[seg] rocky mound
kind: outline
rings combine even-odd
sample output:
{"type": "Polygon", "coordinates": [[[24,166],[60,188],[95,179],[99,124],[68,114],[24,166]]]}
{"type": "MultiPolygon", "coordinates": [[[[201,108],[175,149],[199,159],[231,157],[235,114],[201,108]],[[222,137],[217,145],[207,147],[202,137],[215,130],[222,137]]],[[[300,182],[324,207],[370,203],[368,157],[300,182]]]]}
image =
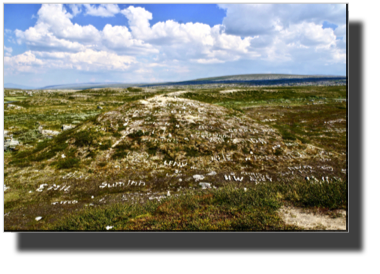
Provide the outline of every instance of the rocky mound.
{"type": "Polygon", "coordinates": [[[331,159],[335,157],[316,147],[300,143],[286,143],[276,130],[239,112],[218,106],[178,97],[182,92],[176,92],[126,104],[111,111],[101,114],[94,119],[60,134],[49,142],[40,144],[24,162],[43,163],[37,177],[32,181],[35,186],[46,185],[45,191],[53,181],[58,186],[71,186],[70,192],[76,197],[110,192],[123,194],[140,193],[165,193],[182,189],[198,187],[217,187],[226,183],[234,183],[245,185],[305,179],[313,183],[323,180],[331,181],[346,177],[340,163],[331,159]]]}

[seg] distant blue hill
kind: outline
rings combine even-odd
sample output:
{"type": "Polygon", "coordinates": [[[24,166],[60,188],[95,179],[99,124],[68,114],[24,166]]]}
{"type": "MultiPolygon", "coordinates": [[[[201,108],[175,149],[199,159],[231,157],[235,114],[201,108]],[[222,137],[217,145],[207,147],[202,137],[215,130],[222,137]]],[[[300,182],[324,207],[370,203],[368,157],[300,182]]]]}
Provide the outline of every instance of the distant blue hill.
{"type": "Polygon", "coordinates": [[[237,84],[257,86],[285,85],[300,85],[304,84],[308,85],[313,84],[324,84],[337,83],[342,84],[346,83],[346,76],[318,75],[302,75],[280,74],[248,74],[244,75],[236,75],[216,77],[196,79],[194,80],[167,83],[151,84],[142,85],[143,87],[156,86],[162,86],[171,85],[176,86],[196,85],[219,84],[217,85],[228,84],[237,84]]]}
{"type": "Polygon", "coordinates": [[[36,89],[36,87],[26,86],[17,84],[9,83],[4,83],[4,88],[8,88],[21,89],[36,89]]]}
{"type": "Polygon", "coordinates": [[[98,88],[118,88],[116,87],[122,88],[126,88],[134,86],[138,86],[147,83],[118,83],[114,82],[112,83],[109,82],[105,83],[88,83],[72,84],[56,85],[46,86],[39,89],[76,89],[81,90],[85,89],[98,88]]]}
{"type": "Polygon", "coordinates": [[[234,84],[257,85],[273,85],[292,84],[313,83],[317,84],[323,82],[330,82],[332,81],[345,82],[347,76],[325,75],[307,75],[285,74],[246,74],[244,75],[235,75],[212,77],[191,80],[174,82],[143,83],[120,83],[116,82],[100,83],[78,83],[55,85],[51,85],[39,88],[14,84],[9,83],[4,85],[5,88],[30,89],[74,89],[79,90],[95,88],[126,88],[134,86],[148,87],[172,85],[191,85],[214,84],[234,84]]]}

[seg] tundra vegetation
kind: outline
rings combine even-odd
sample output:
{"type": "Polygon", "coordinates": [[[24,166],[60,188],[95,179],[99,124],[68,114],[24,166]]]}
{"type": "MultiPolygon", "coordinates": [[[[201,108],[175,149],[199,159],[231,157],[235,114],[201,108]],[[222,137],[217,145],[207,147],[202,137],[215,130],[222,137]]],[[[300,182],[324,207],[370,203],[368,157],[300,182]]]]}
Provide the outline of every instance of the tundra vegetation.
{"type": "MultiPolygon", "coordinates": [[[[31,91],[5,89],[5,101],[14,105],[4,104],[4,130],[22,143],[15,150],[4,152],[4,185],[5,230],[265,230],[304,230],[304,227],[283,222],[278,210],[284,206],[300,207],[314,214],[321,214],[330,218],[339,218],[341,210],[347,209],[346,144],[346,85],[320,86],[254,87],[226,85],[222,87],[150,88],[139,87],[79,90],[31,91]],[[46,135],[43,130],[58,132],[53,136],[46,135]],[[63,130],[62,125],[71,125],[63,130]]],[[[317,229],[327,229],[321,225],[317,229]]]]}

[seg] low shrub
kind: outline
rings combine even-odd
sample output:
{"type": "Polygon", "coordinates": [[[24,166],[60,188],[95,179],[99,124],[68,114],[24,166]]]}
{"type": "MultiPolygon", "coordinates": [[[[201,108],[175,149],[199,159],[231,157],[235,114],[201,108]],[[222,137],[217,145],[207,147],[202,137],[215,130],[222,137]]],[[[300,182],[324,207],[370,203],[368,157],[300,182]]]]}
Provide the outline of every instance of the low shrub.
{"type": "Polygon", "coordinates": [[[81,131],[74,134],[75,142],[74,144],[79,147],[81,147],[90,146],[93,142],[95,139],[94,135],[91,132],[87,131],[81,131]]]}
{"type": "Polygon", "coordinates": [[[67,169],[79,166],[80,160],[77,158],[65,158],[60,160],[56,163],[56,167],[59,169],[67,169]]]}
{"type": "Polygon", "coordinates": [[[191,157],[198,157],[199,155],[199,151],[195,148],[193,148],[185,147],[186,156],[191,157]]]}
{"type": "Polygon", "coordinates": [[[135,139],[135,138],[139,138],[145,135],[144,134],[141,130],[139,130],[130,134],[128,134],[128,137],[135,139]]]}
{"type": "Polygon", "coordinates": [[[127,156],[128,152],[120,150],[118,151],[117,151],[113,154],[111,158],[114,159],[119,159],[123,158],[127,156]]]}
{"type": "Polygon", "coordinates": [[[109,150],[107,149],[111,148],[112,144],[111,146],[111,140],[106,140],[101,143],[103,144],[99,146],[99,149],[102,150],[109,150]]]}

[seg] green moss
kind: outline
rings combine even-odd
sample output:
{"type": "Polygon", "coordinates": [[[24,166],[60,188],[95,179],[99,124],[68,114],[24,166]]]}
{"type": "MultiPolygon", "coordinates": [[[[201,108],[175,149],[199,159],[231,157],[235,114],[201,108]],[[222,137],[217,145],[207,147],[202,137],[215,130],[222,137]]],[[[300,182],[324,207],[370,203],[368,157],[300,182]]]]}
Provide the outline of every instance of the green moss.
{"type": "Polygon", "coordinates": [[[80,131],[74,134],[73,137],[75,140],[74,144],[79,147],[81,147],[90,146],[96,138],[93,133],[89,131],[83,130],[84,131],[80,131]]]}
{"type": "Polygon", "coordinates": [[[38,153],[40,154],[34,156],[33,158],[32,156],[32,161],[41,161],[53,158],[56,154],[56,152],[52,151],[45,151],[41,153],[38,153]]]}
{"type": "Polygon", "coordinates": [[[88,151],[90,152],[86,155],[86,158],[90,158],[95,159],[96,155],[97,155],[96,151],[90,150],[92,151],[88,151]]]}
{"type": "Polygon", "coordinates": [[[79,165],[80,161],[78,158],[71,158],[65,157],[67,158],[61,159],[55,164],[58,169],[67,169],[80,166],[79,165]]]}
{"type": "Polygon", "coordinates": [[[250,152],[250,148],[248,147],[242,147],[242,151],[243,153],[248,154],[250,152]]]}
{"type": "Polygon", "coordinates": [[[119,132],[114,132],[113,131],[112,136],[116,138],[119,138],[123,135],[119,132]]]}
{"type": "Polygon", "coordinates": [[[142,90],[143,89],[139,88],[130,87],[126,89],[130,92],[142,92],[142,90]]]}
{"type": "Polygon", "coordinates": [[[31,163],[29,159],[14,159],[9,163],[12,165],[19,167],[26,167],[31,166],[31,163]]]}
{"type": "Polygon", "coordinates": [[[104,140],[106,141],[102,141],[102,145],[99,146],[99,149],[102,150],[109,150],[107,149],[111,148],[112,144],[111,145],[111,140],[104,140]]]}
{"type": "Polygon", "coordinates": [[[128,142],[122,142],[120,143],[116,146],[113,148],[117,151],[120,151],[133,150],[132,145],[132,143],[128,142]]]}
{"type": "Polygon", "coordinates": [[[137,131],[136,131],[130,134],[128,134],[128,137],[135,139],[135,138],[139,138],[143,136],[149,134],[147,133],[144,134],[143,131],[139,130],[137,131]]]}
{"type": "Polygon", "coordinates": [[[149,147],[147,151],[149,155],[154,156],[156,155],[158,148],[159,147],[149,147]]]}
{"type": "Polygon", "coordinates": [[[109,163],[105,162],[99,162],[97,165],[100,167],[104,167],[109,163]]]}
{"type": "Polygon", "coordinates": [[[113,154],[111,158],[114,159],[119,159],[124,158],[126,157],[128,153],[127,151],[123,151],[119,150],[120,151],[117,151],[113,154]]]}
{"type": "Polygon", "coordinates": [[[184,151],[186,152],[186,156],[191,157],[197,157],[199,156],[199,152],[196,148],[192,147],[185,147],[184,151]]]}

